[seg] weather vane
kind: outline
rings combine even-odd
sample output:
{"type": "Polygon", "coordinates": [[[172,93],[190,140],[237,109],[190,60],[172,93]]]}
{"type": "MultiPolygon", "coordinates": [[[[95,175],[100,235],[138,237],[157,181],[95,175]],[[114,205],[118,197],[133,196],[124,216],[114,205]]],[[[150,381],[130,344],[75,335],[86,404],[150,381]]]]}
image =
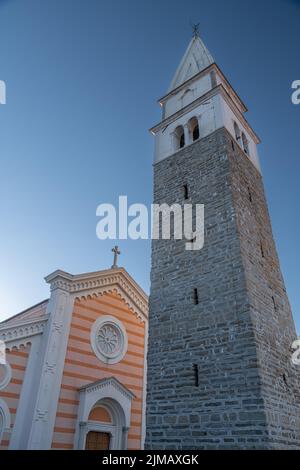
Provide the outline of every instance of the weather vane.
{"type": "Polygon", "coordinates": [[[192,24],[193,36],[194,38],[199,37],[199,29],[200,23],[196,23],[198,24],[192,24]]]}

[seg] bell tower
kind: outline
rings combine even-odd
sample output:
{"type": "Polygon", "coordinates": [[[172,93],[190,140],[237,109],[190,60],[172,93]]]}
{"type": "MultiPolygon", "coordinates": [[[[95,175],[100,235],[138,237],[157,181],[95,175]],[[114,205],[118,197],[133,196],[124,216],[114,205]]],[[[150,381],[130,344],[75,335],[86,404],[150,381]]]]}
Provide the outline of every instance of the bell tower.
{"type": "Polygon", "coordinates": [[[300,448],[300,370],[291,363],[291,345],[297,337],[275,246],[264,190],[257,149],[259,138],[245,118],[246,107],[217,65],[197,32],[192,39],[171,83],[169,90],[159,101],[162,111],[162,121],[150,130],[155,137],[154,175],[154,204],[205,204],[205,244],[201,251],[185,251],[185,240],[153,240],[150,295],[146,429],[146,449],[261,449],[300,448]]]}

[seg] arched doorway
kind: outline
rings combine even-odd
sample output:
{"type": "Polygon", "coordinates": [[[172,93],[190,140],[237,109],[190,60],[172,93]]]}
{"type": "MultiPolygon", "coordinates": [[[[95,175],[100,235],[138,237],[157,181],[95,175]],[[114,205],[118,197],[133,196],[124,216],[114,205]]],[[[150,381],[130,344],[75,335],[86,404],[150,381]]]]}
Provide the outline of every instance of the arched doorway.
{"type": "Polygon", "coordinates": [[[114,377],[110,377],[87,385],[80,389],[80,400],[78,417],[74,445],[74,449],[117,450],[127,449],[127,437],[130,425],[131,417],[131,401],[135,396],[114,377]]]}
{"type": "Polygon", "coordinates": [[[104,398],[95,403],[91,410],[85,423],[81,423],[83,432],[83,448],[87,450],[114,450],[127,448],[127,430],[125,423],[125,416],[122,408],[118,402],[111,398],[104,398]]]}
{"type": "Polygon", "coordinates": [[[92,409],[89,415],[88,420],[88,428],[92,430],[87,431],[85,442],[85,450],[110,450],[112,442],[112,437],[116,435],[116,431],[115,426],[112,415],[107,404],[105,400],[100,400],[92,409]]]}

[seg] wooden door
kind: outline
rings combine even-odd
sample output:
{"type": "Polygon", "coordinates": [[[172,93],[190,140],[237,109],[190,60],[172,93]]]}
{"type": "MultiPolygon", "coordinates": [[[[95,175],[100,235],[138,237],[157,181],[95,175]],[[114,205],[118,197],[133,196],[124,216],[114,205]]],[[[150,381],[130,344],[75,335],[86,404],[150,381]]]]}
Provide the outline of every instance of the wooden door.
{"type": "Polygon", "coordinates": [[[99,432],[90,431],[87,435],[85,449],[88,450],[109,450],[110,442],[110,435],[109,433],[99,432]]]}

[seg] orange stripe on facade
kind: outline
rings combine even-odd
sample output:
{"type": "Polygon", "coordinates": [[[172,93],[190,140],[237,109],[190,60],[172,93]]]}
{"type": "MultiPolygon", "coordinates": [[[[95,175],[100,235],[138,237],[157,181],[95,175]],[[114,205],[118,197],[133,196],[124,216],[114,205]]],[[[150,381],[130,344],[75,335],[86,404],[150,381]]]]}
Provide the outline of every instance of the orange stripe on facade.
{"type": "MultiPolygon", "coordinates": [[[[132,373],[128,374],[131,377],[140,379],[143,375],[143,368],[133,362],[122,360],[119,365],[126,365],[134,367],[141,369],[141,373],[137,375],[132,373]]],[[[65,358],[65,363],[76,365],[88,368],[95,369],[95,366],[92,364],[88,364],[84,362],[73,359],[71,359],[65,358]]],[[[105,367],[98,367],[99,372],[100,371],[105,371],[107,370],[107,366],[105,367]]],[[[119,370],[115,367],[113,369],[116,373],[119,370]]]]}
{"type": "MultiPolygon", "coordinates": [[[[81,378],[93,382],[100,379],[100,378],[88,376],[71,372],[65,370],[63,374],[73,378],[81,378]]],[[[112,370],[110,371],[115,373],[110,375],[114,375],[117,374],[120,376],[124,377],[135,378],[141,380],[143,377],[143,375],[136,375],[129,373],[127,373],[121,370],[121,371],[117,369],[110,369],[112,370]]],[[[100,372],[107,373],[107,369],[98,368],[99,373],[100,372]]],[[[69,363],[75,365],[71,360],[67,360],[65,361],[69,363]]],[[[140,387],[136,386],[136,389],[141,390],[142,390],[142,387],[140,387]]],[[[90,368],[95,369],[94,367],[90,367],[90,368]]]]}
{"type": "MultiPolygon", "coordinates": [[[[102,301],[103,297],[100,299],[95,298],[85,302],[84,304],[82,303],[75,304],[75,308],[76,307],[80,310],[85,310],[88,305],[88,309],[92,309],[95,311],[99,311],[99,309],[95,310],[95,307],[90,306],[90,302],[94,302],[95,303],[99,306],[103,307],[104,312],[106,312],[107,308],[108,307],[118,311],[126,313],[131,316],[135,315],[134,311],[130,309],[124,305],[124,302],[120,302],[118,306],[113,303],[103,300],[102,301]]],[[[139,322],[140,320],[136,317],[139,322]]]]}
{"type": "Polygon", "coordinates": [[[59,398],[59,403],[67,404],[78,405],[79,405],[79,400],[75,400],[62,398],[59,398]]]}
{"type": "MultiPolygon", "coordinates": [[[[75,341],[85,343],[90,345],[90,340],[85,338],[80,337],[70,334],[69,337],[69,339],[73,339],[75,341]]],[[[129,345],[133,345],[138,347],[143,348],[143,345],[141,343],[137,343],[131,340],[128,341],[129,345]]]]}
{"type": "Polygon", "coordinates": [[[134,440],[132,439],[136,440],[134,439],[139,440],[141,439],[141,436],[138,435],[128,434],[128,439],[131,439],[134,440]]]}
{"type": "Polygon", "coordinates": [[[29,354],[29,352],[27,351],[20,351],[12,350],[7,353],[8,357],[13,356],[17,356],[21,357],[28,358],[29,354]]]}
{"type": "MultiPolygon", "coordinates": [[[[93,352],[84,350],[77,348],[69,346],[68,349],[68,351],[78,353],[91,357],[95,357],[95,355],[93,352]]],[[[129,354],[143,359],[144,358],[144,354],[137,353],[132,351],[129,351],[129,354]]]]}
{"type": "Polygon", "coordinates": [[[112,296],[108,292],[105,296],[93,298],[83,301],[74,303],[77,307],[85,308],[87,303],[92,301],[93,302],[97,303],[98,305],[102,305],[105,307],[110,307],[130,314],[134,314],[133,310],[127,307],[124,300],[120,298],[112,296]],[[108,299],[117,300],[117,306],[114,302],[110,302],[105,299],[108,299]]]}
{"type": "Polygon", "coordinates": [[[24,372],[26,370],[26,366],[22,366],[17,364],[10,363],[10,365],[12,368],[13,369],[18,370],[24,372]]]}
{"type": "Polygon", "coordinates": [[[77,419],[77,415],[75,414],[64,412],[57,412],[56,416],[58,417],[72,419],[77,419]]]}
{"type": "MultiPolygon", "coordinates": [[[[77,329],[77,330],[90,333],[91,328],[89,327],[85,327],[76,323],[73,320],[71,327],[72,330],[77,329]]],[[[138,333],[135,331],[131,330],[128,328],[127,327],[126,329],[128,333],[141,338],[144,338],[144,333],[138,333]]],[[[126,321],[122,319],[122,321],[126,327],[126,321]]],[[[135,326],[138,326],[134,324],[132,324],[135,326]]]]}
{"type": "MultiPolygon", "coordinates": [[[[71,330],[77,330],[82,332],[86,332],[89,334],[90,334],[91,328],[83,326],[72,321],[71,330]]],[[[139,338],[144,338],[144,333],[138,333],[134,330],[132,330],[127,327],[126,328],[126,330],[129,335],[135,336],[139,338]]],[[[126,327],[125,323],[125,321],[123,321],[124,324],[126,327]]]]}
{"type": "Polygon", "coordinates": [[[132,427],[140,427],[141,426],[141,422],[139,421],[140,422],[136,422],[132,421],[131,424],[132,427]]]}
{"type": "Polygon", "coordinates": [[[125,301],[119,297],[116,297],[108,293],[107,294],[107,295],[100,298],[92,299],[93,300],[98,304],[114,308],[132,315],[135,315],[134,311],[126,306],[125,301]],[[117,300],[117,306],[113,303],[106,301],[107,298],[114,299],[112,300],[117,300]]]}
{"type": "Polygon", "coordinates": [[[3,396],[9,398],[19,398],[19,394],[14,393],[10,392],[6,392],[2,391],[0,392],[0,396],[3,396]]]}
{"type": "Polygon", "coordinates": [[[54,430],[54,432],[65,433],[70,434],[74,434],[75,432],[75,428],[67,428],[55,427],[54,430]]]}
{"type": "Polygon", "coordinates": [[[59,443],[57,443],[53,442],[51,447],[55,449],[73,449],[73,444],[59,443]]]}
{"type": "Polygon", "coordinates": [[[16,379],[12,378],[10,382],[11,383],[15,384],[20,385],[23,383],[23,380],[16,379]]]}
{"type": "MultiPolygon", "coordinates": [[[[107,313],[104,308],[102,311],[91,306],[88,305],[84,307],[84,311],[88,310],[96,314],[94,318],[89,317],[91,316],[86,315],[82,315],[82,311],[80,314],[77,310],[74,310],[73,317],[74,318],[78,318],[78,319],[86,321],[92,324],[93,324],[96,318],[100,315],[104,315],[107,313]]],[[[126,318],[122,317],[122,322],[123,320],[125,324],[131,325],[144,331],[144,325],[130,320],[126,318]]],[[[127,313],[131,315],[132,317],[133,312],[125,311],[127,313]]]]}

